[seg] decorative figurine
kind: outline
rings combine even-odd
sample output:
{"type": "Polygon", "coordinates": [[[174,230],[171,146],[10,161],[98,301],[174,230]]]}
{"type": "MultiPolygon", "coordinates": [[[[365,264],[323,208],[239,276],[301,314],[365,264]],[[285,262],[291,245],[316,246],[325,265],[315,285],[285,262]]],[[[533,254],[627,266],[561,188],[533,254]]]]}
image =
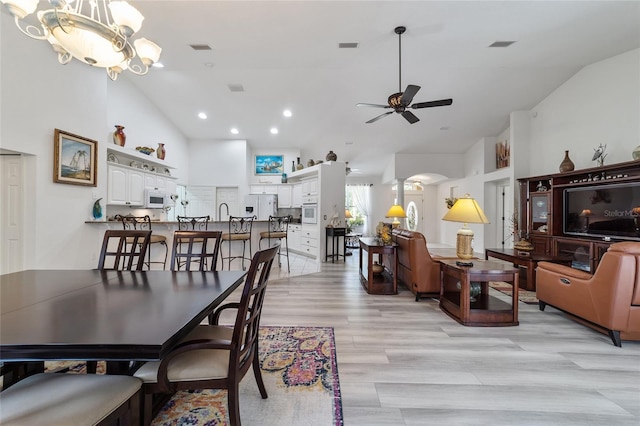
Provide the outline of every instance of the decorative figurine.
{"type": "Polygon", "coordinates": [[[99,201],[103,199],[101,197],[94,202],[92,212],[94,220],[97,220],[102,218],[103,212],[102,214],[102,209],[99,201]]]}
{"type": "Polygon", "coordinates": [[[598,167],[602,167],[606,156],[605,151],[607,146],[606,144],[604,145],[600,144],[597,148],[594,149],[594,154],[592,158],[592,161],[596,161],[598,167]]]}

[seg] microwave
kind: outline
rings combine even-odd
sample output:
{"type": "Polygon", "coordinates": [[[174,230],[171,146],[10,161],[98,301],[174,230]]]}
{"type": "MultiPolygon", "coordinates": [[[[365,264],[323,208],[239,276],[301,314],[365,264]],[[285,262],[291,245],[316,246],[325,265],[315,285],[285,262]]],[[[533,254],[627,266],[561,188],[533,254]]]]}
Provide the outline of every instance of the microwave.
{"type": "Polygon", "coordinates": [[[164,207],[166,194],[164,192],[154,189],[146,189],[145,192],[144,207],[152,209],[161,209],[164,207]]]}

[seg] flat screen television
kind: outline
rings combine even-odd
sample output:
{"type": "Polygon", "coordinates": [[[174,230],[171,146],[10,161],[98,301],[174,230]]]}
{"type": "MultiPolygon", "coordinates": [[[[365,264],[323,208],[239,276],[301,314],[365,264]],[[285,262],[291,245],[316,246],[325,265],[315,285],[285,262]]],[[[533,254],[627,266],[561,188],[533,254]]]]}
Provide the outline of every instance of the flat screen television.
{"type": "Polygon", "coordinates": [[[599,237],[632,240],[640,240],[640,182],[625,183],[575,188],[568,188],[564,190],[563,222],[563,234],[582,236],[599,237]]]}

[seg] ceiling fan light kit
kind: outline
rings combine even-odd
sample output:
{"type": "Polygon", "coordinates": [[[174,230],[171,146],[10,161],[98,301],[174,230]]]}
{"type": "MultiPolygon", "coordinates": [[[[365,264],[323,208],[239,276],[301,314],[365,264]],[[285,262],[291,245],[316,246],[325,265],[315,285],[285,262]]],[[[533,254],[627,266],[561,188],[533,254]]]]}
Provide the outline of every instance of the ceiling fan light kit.
{"type": "Polygon", "coordinates": [[[356,104],[356,106],[363,106],[389,109],[390,107],[394,111],[389,111],[373,118],[366,122],[367,124],[372,123],[395,112],[402,115],[409,123],[413,124],[419,121],[418,117],[410,111],[407,111],[408,108],[415,109],[419,109],[432,107],[447,106],[453,103],[453,99],[445,99],[411,104],[414,97],[420,89],[420,86],[414,85],[408,85],[404,92],[402,92],[401,71],[401,35],[406,31],[406,27],[399,26],[394,29],[394,33],[398,34],[399,42],[399,91],[389,96],[387,101],[388,105],[361,103],[356,104]]]}

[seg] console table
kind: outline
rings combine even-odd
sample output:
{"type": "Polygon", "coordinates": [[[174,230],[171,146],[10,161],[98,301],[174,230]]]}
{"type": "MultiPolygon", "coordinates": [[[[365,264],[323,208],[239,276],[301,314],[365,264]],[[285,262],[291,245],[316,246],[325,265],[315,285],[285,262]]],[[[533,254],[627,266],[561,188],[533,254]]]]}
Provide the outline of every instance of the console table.
{"type": "Polygon", "coordinates": [[[518,279],[519,269],[504,263],[492,261],[473,260],[473,266],[460,266],[456,264],[456,260],[440,260],[441,266],[441,282],[440,305],[441,310],[460,323],[466,326],[518,326],[518,279]],[[511,283],[513,288],[511,303],[506,302],[489,294],[489,281],[501,281],[511,283]],[[471,291],[472,287],[480,292],[472,299],[471,291]]]}
{"type": "Polygon", "coordinates": [[[384,295],[393,294],[397,294],[397,272],[398,267],[397,254],[397,246],[395,243],[388,245],[384,245],[376,238],[365,237],[359,239],[359,270],[361,282],[367,293],[384,295]],[[380,265],[384,265],[383,256],[391,256],[393,271],[389,271],[386,267],[380,274],[374,274],[373,270],[374,258],[376,256],[380,265]],[[366,269],[363,274],[363,251],[367,252],[367,258],[366,269]]]}
{"type": "Polygon", "coordinates": [[[344,257],[346,253],[346,227],[326,227],[325,250],[325,261],[330,258],[332,263],[335,263],[335,259],[340,257],[340,256],[344,257]],[[340,255],[340,244],[339,244],[341,236],[343,239],[343,251],[340,255]],[[331,246],[331,254],[329,254],[328,247],[329,236],[332,241],[331,246]]]}
{"type": "Polygon", "coordinates": [[[528,252],[524,254],[517,250],[513,249],[502,249],[494,248],[485,250],[485,259],[494,258],[506,261],[518,266],[526,268],[526,281],[520,284],[521,287],[529,291],[535,291],[536,275],[535,271],[537,267],[537,263],[541,261],[547,261],[571,266],[572,258],[569,256],[554,256],[542,253],[528,252]]]}

